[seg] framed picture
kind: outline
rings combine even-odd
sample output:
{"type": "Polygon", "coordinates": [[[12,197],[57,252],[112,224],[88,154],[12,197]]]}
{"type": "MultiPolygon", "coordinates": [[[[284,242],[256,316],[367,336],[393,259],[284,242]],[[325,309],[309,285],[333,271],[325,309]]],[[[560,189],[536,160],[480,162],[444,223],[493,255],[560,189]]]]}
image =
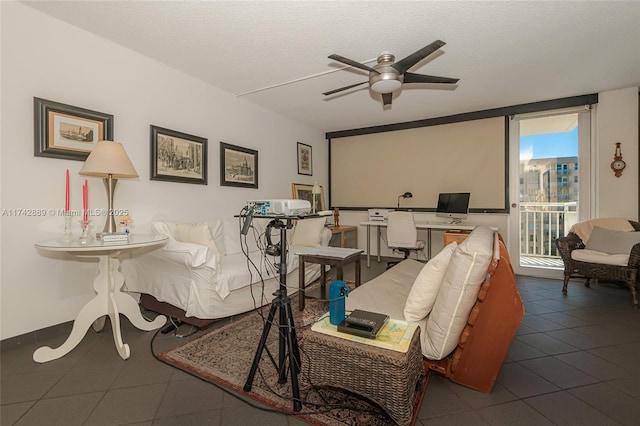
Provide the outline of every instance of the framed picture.
{"type": "Polygon", "coordinates": [[[207,139],[151,125],[150,129],[151,157],[151,180],[157,180],[207,185],[207,139]]]}
{"type": "MultiPolygon", "coordinates": [[[[308,201],[312,203],[312,209],[313,207],[313,185],[294,183],[292,185],[292,199],[303,199],[308,201]]],[[[326,210],[325,203],[325,198],[323,186],[319,186],[321,190],[319,203],[315,207],[315,211],[317,212],[326,210]]]]}
{"type": "Polygon", "coordinates": [[[308,145],[298,142],[297,145],[298,174],[305,175],[312,175],[312,146],[308,145]]]}
{"type": "Polygon", "coordinates": [[[113,140],[113,115],[103,113],[34,97],[34,156],[84,161],[88,156],[97,142],[101,140],[113,140]]]}
{"type": "Polygon", "coordinates": [[[258,151],[229,144],[220,141],[220,186],[230,186],[252,188],[258,188],[258,151]]]}

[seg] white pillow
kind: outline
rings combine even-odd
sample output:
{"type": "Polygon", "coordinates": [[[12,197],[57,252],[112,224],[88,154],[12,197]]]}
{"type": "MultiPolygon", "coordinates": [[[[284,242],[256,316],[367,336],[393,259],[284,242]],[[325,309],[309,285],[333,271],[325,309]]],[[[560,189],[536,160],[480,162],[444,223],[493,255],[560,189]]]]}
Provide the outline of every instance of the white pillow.
{"type": "Polygon", "coordinates": [[[457,242],[452,242],[445,247],[424,266],[416,278],[412,286],[406,301],[404,309],[404,317],[406,321],[415,322],[422,320],[431,312],[446,271],[453,253],[457,246],[457,242]]]}
{"type": "Polygon", "coordinates": [[[632,232],[611,230],[595,226],[588,241],[585,246],[586,249],[603,252],[609,254],[624,254],[629,255],[634,245],[640,243],[640,232],[632,232]]]}
{"type": "Polygon", "coordinates": [[[426,328],[422,341],[423,354],[429,359],[438,360],[442,359],[454,350],[458,343],[462,332],[467,322],[471,310],[476,301],[478,292],[487,274],[493,253],[493,231],[485,226],[477,226],[454,252],[448,266],[434,305],[427,321],[426,328]]]}
{"type": "Polygon", "coordinates": [[[162,221],[153,222],[153,227],[154,231],[160,234],[165,235],[171,240],[175,240],[177,236],[177,231],[175,223],[173,223],[162,221]]]}
{"type": "Polygon", "coordinates": [[[322,233],[326,221],[326,217],[319,217],[321,218],[305,219],[298,220],[296,224],[291,245],[296,246],[300,246],[317,247],[321,246],[322,233]]]}
{"type": "Polygon", "coordinates": [[[220,258],[220,252],[213,238],[209,227],[207,223],[189,224],[179,223],[177,226],[178,241],[190,243],[199,244],[208,247],[217,258],[220,258]]]}

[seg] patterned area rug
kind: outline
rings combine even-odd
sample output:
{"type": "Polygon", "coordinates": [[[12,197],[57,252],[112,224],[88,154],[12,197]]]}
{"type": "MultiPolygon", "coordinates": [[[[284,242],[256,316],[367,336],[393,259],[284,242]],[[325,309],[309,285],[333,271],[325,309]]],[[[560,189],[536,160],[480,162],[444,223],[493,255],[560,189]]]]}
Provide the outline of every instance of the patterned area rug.
{"type": "MultiPolygon", "coordinates": [[[[269,305],[235,319],[230,323],[182,345],[160,354],[160,358],[171,365],[240,394],[254,399],[279,411],[293,415],[299,419],[313,425],[391,425],[395,424],[383,409],[366,399],[336,388],[317,388],[311,385],[305,370],[311,361],[304,350],[304,333],[310,333],[310,326],[323,314],[328,311],[327,302],[307,299],[304,312],[298,311],[297,293],[291,297],[292,308],[301,355],[301,371],[298,378],[303,409],[297,412],[293,411],[290,377],[285,384],[278,384],[278,373],[266,350],[277,360],[278,356],[278,332],[277,321],[271,328],[257,373],[254,378],[250,392],[243,391],[263,330],[263,326],[269,313],[269,305]]],[[[420,408],[428,380],[427,376],[420,382],[414,406],[413,424],[420,408]]]]}

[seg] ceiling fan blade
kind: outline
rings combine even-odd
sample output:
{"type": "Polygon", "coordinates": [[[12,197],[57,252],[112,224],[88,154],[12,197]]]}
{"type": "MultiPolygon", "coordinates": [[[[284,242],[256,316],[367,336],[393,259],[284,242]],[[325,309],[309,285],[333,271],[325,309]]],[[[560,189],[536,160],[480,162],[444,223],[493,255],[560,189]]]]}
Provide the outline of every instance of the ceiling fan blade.
{"type": "Polygon", "coordinates": [[[382,95],[383,105],[391,105],[392,103],[392,93],[383,93],[382,95]]]}
{"type": "Polygon", "coordinates": [[[435,83],[456,84],[460,79],[454,78],[443,77],[437,76],[427,75],[405,72],[404,77],[403,83],[435,83]]]}
{"type": "Polygon", "coordinates": [[[328,57],[329,58],[339,62],[358,68],[371,72],[374,72],[379,74],[379,72],[368,66],[347,58],[341,56],[336,54],[333,54],[328,57]]]}
{"type": "Polygon", "coordinates": [[[368,81],[364,81],[366,82],[362,82],[350,85],[340,88],[336,89],[323,93],[323,95],[327,96],[332,94],[346,90],[368,83],[368,81]]]}
{"type": "Polygon", "coordinates": [[[445,45],[446,43],[440,40],[437,40],[429,45],[417,51],[392,65],[397,71],[401,74],[405,73],[406,71],[417,63],[445,45]]]}

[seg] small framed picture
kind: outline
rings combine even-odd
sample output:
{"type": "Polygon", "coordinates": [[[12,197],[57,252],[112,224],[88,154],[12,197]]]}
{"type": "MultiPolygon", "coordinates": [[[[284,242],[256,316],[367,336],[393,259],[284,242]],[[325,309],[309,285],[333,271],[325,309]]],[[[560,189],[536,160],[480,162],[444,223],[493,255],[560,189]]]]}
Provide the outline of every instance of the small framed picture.
{"type": "Polygon", "coordinates": [[[220,143],[220,186],[230,186],[250,188],[258,188],[258,151],[221,142],[220,143]]]}
{"type": "Polygon", "coordinates": [[[312,175],[312,146],[308,145],[298,142],[297,145],[298,174],[305,175],[312,175]]]}
{"type": "MultiPolygon", "coordinates": [[[[303,199],[309,201],[312,205],[312,209],[314,204],[313,197],[313,185],[304,184],[296,183],[292,183],[292,199],[303,199]]],[[[325,205],[325,201],[324,188],[320,185],[320,200],[316,204],[315,208],[315,212],[318,212],[326,210],[325,205]]]]}
{"type": "Polygon", "coordinates": [[[83,161],[88,157],[97,142],[103,140],[113,140],[113,115],[90,110],[34,97],[34,156],[83,161]]]}
{"type": "Polygon", "coordinates": [[[207,139],[192,135],[151,125],[150,129],[151,157],[151,180],[156,180],[207,185],[207,139]]]}

